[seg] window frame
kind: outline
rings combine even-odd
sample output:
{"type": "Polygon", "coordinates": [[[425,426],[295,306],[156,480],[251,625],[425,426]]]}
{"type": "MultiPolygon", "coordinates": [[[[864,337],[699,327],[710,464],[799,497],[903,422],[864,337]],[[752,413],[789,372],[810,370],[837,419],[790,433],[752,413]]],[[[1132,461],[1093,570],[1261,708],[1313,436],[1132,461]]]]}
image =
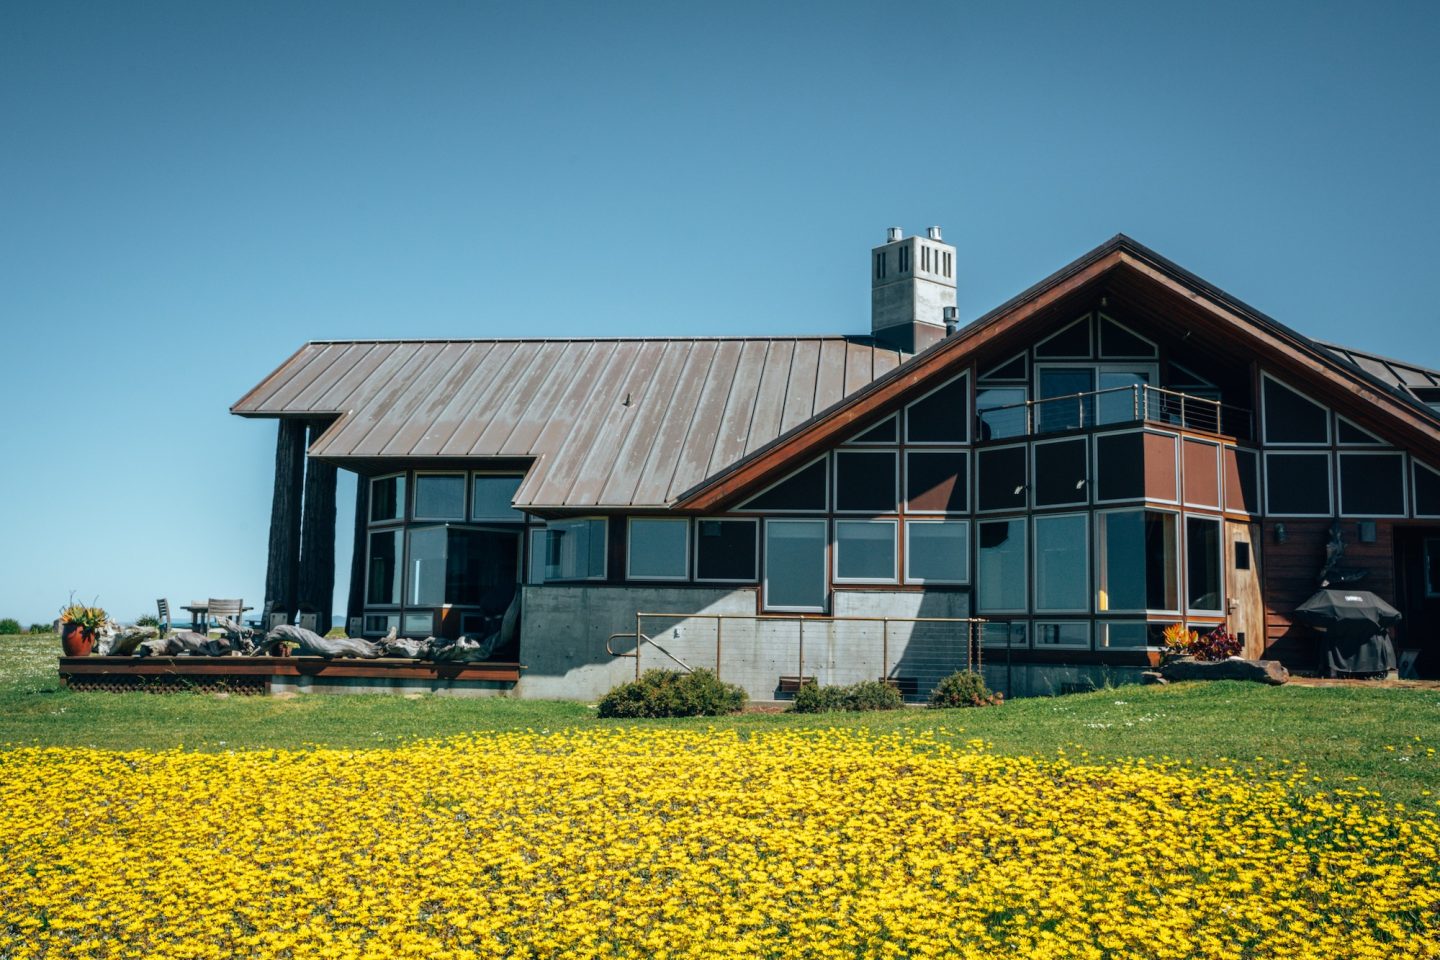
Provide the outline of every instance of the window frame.
{"type": "Polygon", "coordinates": [[[418,523],[466,523],[469,514],[470,486],[469,471],[459,470],[418,470],[413,472],[412,490],[410,496],[411,520],[418,523]],[[459,517],[445,517],[421,515],[418,509],[418,501],[421,477],[441,477],[444,476],[459,476],[462,481],[461,486],[462,490],[461,511],[459,517]]]}
{"type": "Polygon", "coordinates": [[[905,515],[936,518],[970,516],[973,501],[971,488],[974,474],[972,449],[968,447],[956,447],[946,448],[935,446],[924,445],[916,449],[904,449],[904,471],[899,480],[899,504],[905,515]],[[963,506],[959,509],[939,511],[911,508],[909,497],[910,459],[912,455],[925,456],[934,454],[958,454],[964,458],[965,497],[963,506]]]}
{"type": "Polygon", "coordinates": [[[1151,622],[1147,619],[1119,619],[1111,617],[1103,619],[1096,618],[1092,632],[1092,641],[1093,649],[1097,651],[1143,652],[1160,649],[1158,645],[1150,644],[1149,637],[1151,622]],[[1112,646],[1108,642],[1101,644],[1102,639],[1108,641],[1108,628],[1114,625],[1138,625],[1146,631],[1146,643],[1138,646],[1112,646]]]}
{"type": "Polygon", "coordinates": [[[763,569],[761,573],[761,596],[762,610],[781,612],[808,613],[825,613],[828,609],[831,595],[829,578],[830,562],[829,522],[824,518],[815,517],[807,518],[773,518],[765,517],[762,534],[767,544],[763,552],[763,569]],[[770,551],[768,547],[768,530],[772,524],[804,524],[819,525],[823,532],[822,563],[818,566],[824,602],[819,607],[811,606],[772,605],[770,601],[770,551]]]}
{"type": "Polygon", "coordinates": [[[1263,369],[1260,374],[1261,380],[1258,395],[1260,414],[1260,442],[1265,447],[1291,448],[1314,447],[1328,447],[1334,444],[1335,436],[1333,417],[1334,412],[1328,404],[1322,403],[1303,391],[1297,389],[1263,369]],[[1265,384],[1267,380],[1320,408],[1325,413],[1326,436],[1324,440],[1302,441],[1276,441],[1269,438],[1268,421],[1268,412],[1265,396],[1265,384]]]}
{"type": "Polygon", "coordinates": [[[545,574],[545,556],[548,525],[528,525],[525,530],[525,541],[526,559],[521,586],[542,586],[546,583],[545,574]],[[538,560],[539,566],[539,579],[532,579],[533,566],[538,560]],[[538,550],[536,543],[538,538],[538,550]]]}
{"type": "Polygon", "coordinates": [[[1130,326],[1101,311],[1097,311],[1099,321],[1095,327],[1094,344],[1095,356],[1101,360],[1117,360],[1121,361],[1136,360],[1159,361],[1159,350],[1158,343],[1150,338],[1141,334],[1130,326]],[[1128,357],[1117,355],[1105,355],[1103,333],[1107,322],[1112,324],[1141,341],[1148,344],[1151,348],[1151,353],[1144,357],[1128,357]]]}
{"type": "Polygon", "coordinates": [[[367,478],[370,485],[367,489],[367,500],[366,509],[367,527],[383,526],[394,524],[402,524],[408,521],[410,483],[407,471],[398,471],[367,478]],[[374,483],[390,479],[400,479],[403,489],[398,499],[399,515],[390,519],[377,520],[373,519],[374,499],[374,483]]]}
{"type": "Polygon", "coordinates": [[[1025,349],[1003,361],[992,365],[988,371],[982,372],[977,372],[977,384],[1018,385],[1024,385],[1028,387],[1030,380],[1030,351],[1025,349]],[[1017,360],[1021,361],[1025,371],[1019,378],[1005,378],[993,376],[994,372],[1010,365],[1017,360]]]}
{"type": "Polygon", "coordinates": [[[1348,519],[1377,519],[1408,518],[1411,512],[1409,471],[1408,464],[1409,458],[1404,451],[1377,449],[1367,446],[1336,451],[1333,460],[1335,495],[1332,505],[1337,517],[1348,519]],[[1401,513],[1345,513],[1344,508],[1343,475],[1343,461],[1346,456],[1382,457],[1397,458],[1401,459],[1400,478],[1402,509],[1401,513]]]}
{"type": "Polygon", "coordinates": [[[975,519],[971,550],[974,558],[971,573],[973,585],[973,603],[976,616],[992,614],[1010,614],[1025,617],[1030,613],[1031,596],[1030,567],[1030,514],[1013,514],[1009,516],[992,516],[975,519]],[[991,523],[1018,523],[1023,527],[1017,540],[1025,554],[1021,562],[1021,569],[1027,574],[1020,579],[1023,584],[1024,598],[1022,607],[982,608],[981,597],[983,579],[979,573],[981,550],[981,526],[991,523]]]}
{"type": "Polygon", "coordinates": [[[1371,431],[1358,425],[1353,420],[1335,411],[1334,416],[1336,422],[1333,426],[1333,433],[1336,447],[1354,448],[1358,450],[1368,450],[1378,448],[1386,448],[1390,445],[1371,431]],[[1350,441],[1342,440],[1340,436],[1340,425],[1342,421],[1350,428],[1372,439],[1366,441],[1350,441]]]}
{"type": "Polygon", "coordinates": [[[513,478],[519,481],[516,488],[517,493],[525,478],[526,474],[507,471],[471,470],[467,485],[467,514],[469,522],[490,523],[525,523],[527,518],[523,510],[513,506],[508,508],[511,514],[504,517],[494,516],[475,516],[476,500],[474,487],[477,479],[486,478],[513,478]]]}
{"type": "Polygon", "coordinates": [[[398,610],[403,607],[406,565],[406,540],[402,535],[405,531],[405,526],[401,524],[384,526],[379,529],[367,530],[366,542],[365,567],[364,608],[373,608],[385,610],[398,610]],[[370,592],[372,564],[371,539],[378,534],[388,534],[396,538],[397,547],[394,555],[397,568],[397,587],[398,599],[390,602],[370,602],[370,592]]]}
{"type": "Polygon", "coordinates": [[[981,438],[981,427],[985,425],[981,415],[991,410],[1013,408],[1017,405],[1009,403],[982,409],[979,405],[981,394],[990,391],[1018,391],[1022,396],[1019,404],[1030,404],[1031,390],[1028,381],[997,381],[977,384],[972,397],[975,443],[985,443],[1023,440],[1030,436],[1030,412],[1028,406],[1023,410],[1025,421],[1019,433],[999,437],[981,438]]]}
{"type": "Polygon", "coordinates": [[[1181,526],[1181,512],[1175,508],[1139,504],[1093,511],[1096,519],[1092,527],[1091,548],[1094,552],[1092,564],[1092,587],[1093,612],[1097,617],[1106,616],[1111,619],[1116,615],[1163,616],[1181,619],[1184,598],[1180,595],[1185,588],[1182,553],[1181,526]],[[1174,609],[1154,608],[1101,608],[1100,601],[1102,589],[1109,595],[1105,564],[1101,555],[1102,547],[1108,549],[1108,519],[1102,520],[1101,516],[1124,512],[1159,513],[1171,516],[1175,525],[1174,538],[1174,553],[1170,571],[1174,578],[1176,605],[1174,609]]]}
{"type": "Polygon", "coordinates": [[[830,558],[832,582],[838,584],[898,584],[900,573],[899,565],[900,535],[898,519],[870,519],[854,517],[835,517],[830,526],[830,558]],[[868,526],[887,525],[891,528],[891,575],[887,578],[855,577],[845,577],[840,574],[840,567],[842,560],[840,529],[842,524],[866,525],[868,526]]]}
{"type": "Polygon", "coordinates": [[[692,567],[693,581],[699,583],[751,584],[759,583],[761,576],[760,549],[761,534],[759,517],[694,517],[696,525],[692,535],[693,545],[692,567]],[[698,525],[702,522],[710,522],[744,524],[750,524],[755,530],[752,563],[753,574],[751,578],[738,580],[726,578],[722,579],[701,577],[699,556],[701,539],[698,525]]]}
{"type": "Polygon", "coordinates": [[[599,575],[580,578],[550,578],[547,571],[545,583],[570,584],[601,582],[609,580],[609,535],[609,517],[604,515],[583,515],[585,516],[565,517],[546,522],[544,528],[546,532],[546,555],[545,565],[548,569],[548,534],[552,527],[558,524],[570,524],[584,522],[600,521],[602,525],[602,532],[601,536],[604,547],[602,551],[602,570],[599,575]]]}
{"type": "Polygon", "coordinates": [[[1028,496],[1033,510],[1049,510],[1054,509],[1067,510],[1074,507],[1090,506],[1095,484],[1094,480],[1092,447],[1084,435],[1068,435],[1041,440],[1036,440],[1030,445],[1035,448],[1042,446],[1066,443],[1079,443],[1084,447],[1085,470],[1084,486],[1081,500],[1061,503],[1040,505],[1037,500],[1037,466],[1038,458],[1036,450],[1032,449],[1029,454],[1029,486],[1028,496]]]}
{"type": "Polygon", "coordinates": [[[906,403],[898,413],[902,415],[903,423],[901,433],[901,441],[907,446],[923,447],[970,446],[974,440],[971,421],[974,416],[974,393],[970,380],[971,370],[967,366],[965,370],[906,403]],[[967,414],[959,419],[964,431],[964,438],[933,441],[914,440],[910,436],[910,409],[960,380],[965,380],[967,414]]]}
{"type": "Polygon", "coordinates": [[[752,495],[734,509],[736,512],[766,515],[776,514],[784,516],[810,516],[831,512],[831,490],[834,471],[830,459],[830,453],[826,452],[791,471],[752,495]],[[821,507],[800,509],[751,507],[751,503],[814,466],[824,461],[825,477],[824,487],[825,501],[821,507]]]}
{"type": "Polygon", "coordinates": [[[843,441],[842,446],[858,447],[862,449],[893,447],[898,445],[900,434],[899,413],[893,413],[882,418],[870,426],[859,431],[854,438],[843,441]],[[858,438],[886,425],[887,423],[891,425],[893,438],[888,440],[859,440],[858,438]]]}
{"type": "Polygon", "coordinates": [[[969,499],[970,512],[976,515],[992,516],[999,514],[1014,513],[1033,509],[1033,491],[1030,484],[1031,460],[1030,442],[1023,440],[1019,442],[997,443],[977,450],[975,456],[971,458],[971,466],[973,495],[969,499]],[[1024,503],[1016,505],[1007,505],[1000,507],[982,508],[980,504],[980,464],[981,454],[991,454],[1008,449],[1023,449],[1026,460],[1024,475],[1024,503]]]}
{"type": "Polygon", "coordinates": [[[1030,647],[1035,650],[1092,650],[1094,633],[1091,620],[1061,619],[1037,619],[1032,624],[1030,639],[1030,647]],[[1039,642],[1040,628],[1049,625],[1073,626],[1077,625],[1083,628],[1085,632],[1085,641],[1081,643],[1065,643],[1043,644],[1039,642]]]}
{"type": "Polygon", "coordinates": [[[901,486],[900,451],[895,445],[865,445],[855,449],[835,449],[828,474],[831,488],[828,492],[829,511],[837,515],[860,517],[896,516],[899,512],[904,492],[901,486]],[[890,508],[882,510],[866,509],[840,509],[840,457],[887,455],[891,457],[894,498],[890,508]]]}
{"type": "Polygon", "coordinates": [[[1265,465],[1262,494],[1265,517],[1290,518],[1308,518],[1329,519],[1336,516],[1336,467],[1331,449],[1312,449],[1288,449],[1277,451],[1263,450],[1263,458],[1265,465]],[[1303,513],[1281,512],[1274,510],[1270,502],[1270,487],[1269,478],[1271,457],[1295,457],[1297,456],[1323,456],[1326,460],[1326,470],[1328,501],[1327,513],[1303,513]]]}
{"type": "Polygon", "coordinates": [[[684,517],[628,516],[626,526],[625,577],[626,581],[654,582],[688,582],[690,578],[690,559],[691,543],[690,518],[684,517]],[[684,525],[685,537],[681,553],[683,572],[680,576],[636,575],[633,570],[634,550],[634,530],[637,522],[644,524],[649,523],[677,525],[684,525]]]}
{"type": "Polygon", "coordinates": [[[903,583],[908,584],[951,585],[969,585],[973,582],[972,557],[973,549],[971,529],[972,521],[967,518],[931,516],[925,518],[905,520],[903,554],[903,583]],[[964,568],[964,578],[956,580],[916,577],[911,574],[911,563],[910,548],[912,541],[911,530],[912,526],[939,525],[945,524],[959,525],[965,530],[964,568]]]}
{"type": "Polygon", "coordinates": [[[992,649],[1027,650],[1033,648],[1033,635],[1030,622],[1025,614],[1017,617],[999,617],[981,624],[980,637],[982,648],[992,649]],[[1006,633],[1013,633],[1017,626],[1024,637],[1022,643],[1018,645],[994,640],[989,637],[990,631],[983,629],[992,623],[1004,623],[1008,629],[1006,633]]]}
{"type": "Polygon", "coordinates": [[[1409,459],[1411,466],[1410,474],[1407,478],[1410,492],[1410,505],[1413,517],[1417,519],[1440,519],[1440,512],[1434,513],[1422,513],[1419,508],[1418,487],[1415,471],[1423,469],[1435,476],[1436,480],[1440,483],[1440,470],[1432,467],[1412,455],[1409,459]]]}
{"type": "Polygon", "coordinates": [[[1085,313],[1076,319],[1058,328],[1051,334],[1033,344],[1032,349],[1037,367],[1040,360],[1091,360],[1095,358],[1096,347],[1094,326],[1092,321],[1095,311],[1091,310],[1085,313]],[[1042,356],[1040,350],[1047,343],[1081,323],[1087,324],[1087,334],[1088,352],[1083,355],[1064,355],[1042,356]]]}
{"type": "Polygon", "coordinates": [[[1225,532],[1225,521],[1223,517],[1207,514],[1186,512],[1183,521],[1185,526],[1183,544],[1185,556],[1183,564],[1183,602],[1187,616],[1213,616],[1224,617],[1226,613],[1228,594],[1226,578],[1227,558],[1227,548],[1225,532]],[[1219,603],[1216,608],[1192,607],[1191,568],[1189,561],[1189,544],[1190,534],[1189,525],[1192,521],[1213,523],[1217,530],[1216,573],[1219,603]]]}
{"type": "Polygon", "coordinates": [[[1089,614],[1092,601],[1091,581],[1092,577],[1092,566],[1090,545],[1091,533],[1090,512],[1064,512],[1033,514],[1029,525],[1032,542],[1030,546],[1030,575],[1033,596],[1029,600],[1032,610],[1037,614],[1055,615],[1060,614],[1089,614]],[[1043,522],[1066,519],[1070,520],[1079,519],[1083,521],[1085,533],[1085,542],[1081,552],[1085,565],[1083,594],[1085,598],[1084,605],[1077,607],[1041,607],[1039,559],[1039,528],[1043,522]]]}

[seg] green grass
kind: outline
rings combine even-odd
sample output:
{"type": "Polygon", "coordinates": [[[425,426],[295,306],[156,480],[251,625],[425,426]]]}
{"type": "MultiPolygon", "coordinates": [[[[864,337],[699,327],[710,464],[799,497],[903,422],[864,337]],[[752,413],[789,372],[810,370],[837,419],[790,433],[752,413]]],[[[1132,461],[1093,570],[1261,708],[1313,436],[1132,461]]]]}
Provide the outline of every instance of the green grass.
{"type": "MultiPolygon", "coordinates": [[[[1302,764],[1327,787],[1366,786],[1393,800],[1434,806],[1440,791],[1440,731],[1440,689],[1413,689],[1272,687],[1228,682],[1154,687],[1129,686],[1061,697],[1018,700],[997,709],[950,711],[908,710],[882,714],[748,715],[719,719],[626,722],[665,726],[734,728],[743,732],[776,728],[859,727],[878,733],[929,730],[957,740],[983,739],[998,752],[1079,757],[1151,756],[1267,772],[1302,764]]],[[[57,681],[55,636],[0,636],[0,745],[95,746],[108,749],[199,749],[294,748],[318,744],[348,748],[381,746],[466,732],[608,726],[588,704],[565,702],[368,695],[228,698],[197,694],[79,694],[67,690],[57,681]]]]}

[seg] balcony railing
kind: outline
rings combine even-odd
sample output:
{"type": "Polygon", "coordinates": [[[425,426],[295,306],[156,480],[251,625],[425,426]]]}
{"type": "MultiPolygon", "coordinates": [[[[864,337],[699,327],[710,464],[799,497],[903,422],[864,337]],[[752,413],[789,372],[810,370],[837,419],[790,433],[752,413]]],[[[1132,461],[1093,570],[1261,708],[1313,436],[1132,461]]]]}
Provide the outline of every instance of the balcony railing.
{"type": "Polygon", "coordinates": [[[1148,422],[1207,433],[1252,439],[1252,412],[1217,401],[1144,384],[1137,384],[983,409],[978,416],[981,440],[1031,436],[1136,422],[1148,422]]]}

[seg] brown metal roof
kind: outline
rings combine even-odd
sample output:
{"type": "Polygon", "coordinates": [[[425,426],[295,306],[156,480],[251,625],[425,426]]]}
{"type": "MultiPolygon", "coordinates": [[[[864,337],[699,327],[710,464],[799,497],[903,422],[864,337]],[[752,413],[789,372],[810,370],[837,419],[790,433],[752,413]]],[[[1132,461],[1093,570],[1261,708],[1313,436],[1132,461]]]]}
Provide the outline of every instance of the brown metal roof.
{"type": "Polygon", "coordinates": [[[231,408],[234,414],[253,417],[339,416],[311,448],[310,455],[343,464],[424,458],[502,458],[535,460],[515,500],[520,508],[659,507],[834,405],[908,359],[865,338],[825,337],[316,342],[307,344],[231,408]]]}

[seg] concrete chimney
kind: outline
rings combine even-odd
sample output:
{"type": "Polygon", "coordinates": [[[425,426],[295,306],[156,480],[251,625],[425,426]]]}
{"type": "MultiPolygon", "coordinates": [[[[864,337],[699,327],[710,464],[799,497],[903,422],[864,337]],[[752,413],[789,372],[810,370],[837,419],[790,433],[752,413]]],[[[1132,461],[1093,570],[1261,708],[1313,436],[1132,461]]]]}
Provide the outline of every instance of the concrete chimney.
{"type": "Polygon", "coordinates": [[[888,228],[886,243],[872,249],[871,265],[872,285],[872,335],[886,345],[904,352],[917,352],[944,338],[946,334],[947,307],[952,323],[956,304],[955,248],[943,242],[939,225],[927,229],[927,236],[904,238],[899,227],[888,228]]]}

